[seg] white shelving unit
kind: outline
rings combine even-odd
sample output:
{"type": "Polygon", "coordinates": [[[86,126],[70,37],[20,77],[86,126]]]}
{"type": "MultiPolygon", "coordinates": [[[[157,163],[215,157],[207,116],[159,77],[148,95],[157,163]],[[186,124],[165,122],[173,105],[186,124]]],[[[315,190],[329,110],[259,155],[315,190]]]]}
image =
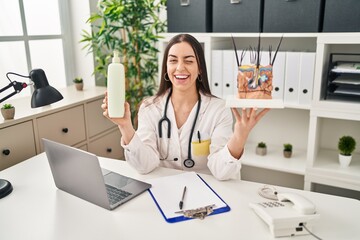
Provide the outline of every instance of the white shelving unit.
{"type": "Polygon", "coordinates": [[[254,154],[255,150],[257,144],[253,143],[248,143],[246,146],[246,150],[243,157],[242,163],[245,165],[260,168],[283,172],[300,175],[305,175],[305,163],[304,159],[306,159],[306,151],[299,149],[293,151],[293,155],[291,158],[287,158],[283,157],[281,149],[278,145],[271,144],[267,144],[267,153],[265,156],[261,156],[254,154]]]}
{"type": "MultiPolygon", "coordinates": [[[[360,33],[261,33],[261,42],[265,49],[268,45],[277,46],[279,40],[283,35],[283,40],[280,51],[289,52],[314,52],[316,57],[312,99],[311,104],[284,103],[284,109],[272,109],[253,130],[249,137],[243,161],[243,165],[267,170],[304,176],[304,189],[309,190],[313,189],[314,184],[321,184],[334,187],[360,191],[360,102],[336,101],[324,100],[324,95],[327,77],[329,58],[331,53],[360,53],[360,33]],[[351,165],[345,169],[340,167],[337,158],[337,143],[339,138],[344,135],[352,135],[358,143],[351,165]],[[269,153],[265,156],[255,156],[255,145],[261,141],[267,142],[269,153]],[[292,143],[294,148],[294,156],[286,160],[282,155],[282,147],[284,143],[292,143]]],[[[215,80],[211,78],[212,68],[217,66],[211,66],[212,50],[233,50],[232,37],[234,37],[238,50],[257,45],[259,33],[192,33],[204,46],[205,55],[210,82],[215,80]]],[[[166,33],[160,43],[161,56],[167,43],[176,33],[166,33]]],[[[163,59],[159,57],[160,67],[163,59]]]]}
{"type": "Polygon", "coordinates": [[[305,179],[305,189],[312,190],[315,184],[320,184],[353,190],[360,191],[360,157],[359,153],[360,145],[360,103],[330,100],[324,100],[327,77],[329,59],[331,53],[360,53],[360,33],[341,33],[337,34],[322,34],[317,37],[317,53],[315,77],[313,102],[310,114],[310,125],[308,147],[307,165],[305,179]],[[348,168],[341,168],[338,162],[337,141],[342,135],[350,135],[354,137],[357,142],[357,148],[352,161],[348,168]]]}

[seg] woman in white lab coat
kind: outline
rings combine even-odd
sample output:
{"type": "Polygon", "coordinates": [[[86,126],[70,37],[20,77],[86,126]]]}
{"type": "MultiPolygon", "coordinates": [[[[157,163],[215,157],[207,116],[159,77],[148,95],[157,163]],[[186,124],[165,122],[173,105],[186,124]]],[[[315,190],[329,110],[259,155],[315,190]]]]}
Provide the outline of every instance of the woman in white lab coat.
{"type": "MultiPolygon", "coordinates": [[[[164,53],[162,72],[159,89],[155,96],[144,100],[139,110],[138,117],[138,128],[135,132],[131,122],[129,103],[125,104],[125,118],[110,118],[113,122],[117,124],[122,134],[121,145],[123,146],[127,162],[141,173],[145,174],[150,172],[159,166],[211,174],[221,181],[240,177],[241,158],[247,138],[251,130],[269,109],[265,109],[257,113],[255,109],[248,110],[242,109],[241,114],[235,109],[225,108],[225,101],[212,95],[210,90],[204,54],[201,44],[192,36],[187,34],[180,34],[171,39],[164,53]],[[231,111],[234,113],[235,122],[234,126],[231,111]]],[[[105,97],[103,106],[104,115],[108,117],[107,108],[107,98],[105,97]]]]}

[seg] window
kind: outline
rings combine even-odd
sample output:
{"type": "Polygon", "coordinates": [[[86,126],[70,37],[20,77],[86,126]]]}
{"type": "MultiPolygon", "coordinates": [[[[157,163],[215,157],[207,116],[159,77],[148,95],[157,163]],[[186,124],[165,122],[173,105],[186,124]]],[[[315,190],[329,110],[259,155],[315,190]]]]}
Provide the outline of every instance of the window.
{"type": "MultiPolygon", "coordinates": [[[[40,68],[44,70],[47,76],[50,85],[56,88],[62,88],[71,83],[70,74],[73,59],[71,57],[71,35],[69,19],[68,0],[0,0],[0,9],[2,9],[0,16],[0,89],[6,86],[10,83],[6,76],[6,72],[14,72],[23,75],[28,75],[31,70],[36,68],[40,68]]],[[[13,98],[26,96],[31,94],[31,88],[26,88],[21,93],[14,96],[13,98]]],[[[11,74],[10,80],[29,83],[28,79],[18,77],[11,74]]],[[[14,92],[12,88],[0,94],[1,99],[10,92],[14,92]]]]}

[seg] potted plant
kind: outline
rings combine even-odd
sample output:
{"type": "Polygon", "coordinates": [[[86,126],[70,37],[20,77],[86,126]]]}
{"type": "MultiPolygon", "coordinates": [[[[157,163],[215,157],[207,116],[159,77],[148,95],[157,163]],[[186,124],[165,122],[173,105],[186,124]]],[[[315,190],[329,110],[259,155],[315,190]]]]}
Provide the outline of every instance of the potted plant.
{"type": "Polygon", "coordinates": [[[349,166],[350,163],[352,158],[352,154],[356,147],[356,142],[354,138],[350,136],[343,136],[339,139],[338,143],[339,157],[339,162],[341,166],[341,167],[345,167],[349,166]]]}
{"type": "Polygon", "coordinates": [[[266,155],[267,151],[267,148],[266,143],[262,142],[259,142],[256,148],[256,154],[259,155],[263,156],[266,155]]]}
{"type": "Polygon", "coordinates": [[[73,81],[75,84],[75,86],[78,91],[82,91],[83,89],[83,79],[80,77],[75,77],[77,78],[73,79],[73,81]]]}
{"type": "Polygon", "coordinates": [[[292,155],[292,151],[293,147],[292,144],[288,143],[286,143],[282,146],[284,147],[283,152],[283,156],[286,158],[290,158],[292,155]]]}
{"type": "Polygon", "coordinates": [[[1,113],[4,119],[7,120],[14,119],[15,113],[15,107],[11,104],[10,104],[7,103],[3,105],[1,109],[1,113]]]}
{"type": "Polygon", "coordinates": [[[156,44],[160,38],[159,33],[165,32],[166,20],[160,19],[160,12],[166,8],[166,0],[138,0],[134,1],[122,0],[99,0],[97,6],[97,12],[93,13],[86,22],[92,25],[92,32],[83,31],[81,43],[87,43],[83,48],[87,48],[89,52],[93,52],[95,59],[95,68],[94,72],[96,80],[96,85],[106,85],[107,79],[107,68],[111,61],[114,49],[120,52],[121,61],[125,69],[125,77],[126,99],[129,103],[131,107],[131,114],[134,125],[136,127],[136,117],[139,106],[144,97],[153,95],[157,87],[156,82],[158,78],[158,48],[156,44]]]}

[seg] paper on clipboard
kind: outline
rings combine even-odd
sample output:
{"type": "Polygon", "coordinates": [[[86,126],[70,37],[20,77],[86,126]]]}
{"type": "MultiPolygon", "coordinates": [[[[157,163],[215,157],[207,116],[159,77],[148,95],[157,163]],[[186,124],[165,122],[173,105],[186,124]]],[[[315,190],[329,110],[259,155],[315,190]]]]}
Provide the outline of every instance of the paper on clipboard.
{"type": "Polygon", "coordinates": [[[195,209],[209,205],[215,204],[214,210],[213,214],[229,211],[231,209],[203,179],[194,172],[187,172],[176,175],[147,180],[152,186],[149,191],[159,209],[166,221],[171,223],[191,219],[184,217],[182,213],[175,213],[181,210],[179,208],[179,203],[182,197],[184,186],[188,187],[187,188],[184,200],[183,210],[195,209]]]}

